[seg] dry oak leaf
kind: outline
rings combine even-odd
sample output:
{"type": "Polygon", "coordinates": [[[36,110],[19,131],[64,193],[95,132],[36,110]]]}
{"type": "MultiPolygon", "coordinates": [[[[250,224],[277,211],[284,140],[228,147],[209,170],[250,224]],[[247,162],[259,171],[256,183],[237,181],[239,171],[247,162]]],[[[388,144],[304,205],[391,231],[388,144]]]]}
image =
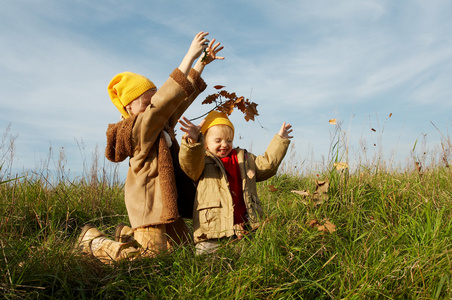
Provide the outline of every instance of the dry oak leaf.
{"type": "Polygon", "coordinates": [[[329,184],[328,178],[326,178],[325,181],[323,181],[315,180],[316,184],[316,191],[313,193],[323,194],[328,192],[329,184]]]}
{"type": "Polygon", "coordinates": [[[298,195],[302,196],[302,198],[301,202],[305,204],[306,205],[312,201],[315,206],[316,206],[323,203],[329,199],[328,195],[327,195],[329,184],[329,182],[327,178],[325,179],[327,180],[323,181],[315,180],[316,185],[316,189],[312,195],[308,191],[302,190],[304,191],[300,191],[292,190],[291,192],[298,195]],[[307,200],[302,200],[305,199],[307,200]]]}
{"type": "Polygon", "coordinates": [[[235,100],[235,104],[238,109],[243,113],[246,112],[246,103],[243,96],[239,97],[239,98],[235,100]]]}
{"type": "Polygon", "coordinates": [[[313,220],[309,220],[308,223],[309,227],[313,228],[314,227],[319,225],[318,221],[316,220],[318,219],[311,219],[313,220]]]}
{"type": "Polygon", "coordinates": [[[337,119],[333,118],[334,119],[330,119],[329,122],[330,124],[335,125],[336,125],[337,121],[337,119]]]}
{"type": "Polygon", "coordinates": [[[316,219],[311,219],[313,220],[309,220],[308,223],[309,227],[313,228],[317,228],[317,230],[322,232],[325,233],[332,233],[336,231],[336,226],[328,220],[324,220],[326,221],[322,224],[316,219]]]}
{"type": "Polygon", "coordinates": [[[304,191],[306,190],[301,191],[295,190],[293,190],[290,192],[298,194],[302,196],[308,196],[310,195],[309,191],[304,191]]]}
{"type": "Polygon", "coordinates": [[[332,223],[327,220],[326,220],[324,224],[317,227],[318,230],[323,232],[326,233],[332,233],[336,231],[336,226],[332,223]]]}
{"type": "Polygon", "coordinates": [[[254,121],[254,116],[258,116],[259,115],[257,111],[257,104],[253,102],[252,103],[248,103],[250,104],[246,107],[245,120],[247,121],[251,120],[254,121]]]}

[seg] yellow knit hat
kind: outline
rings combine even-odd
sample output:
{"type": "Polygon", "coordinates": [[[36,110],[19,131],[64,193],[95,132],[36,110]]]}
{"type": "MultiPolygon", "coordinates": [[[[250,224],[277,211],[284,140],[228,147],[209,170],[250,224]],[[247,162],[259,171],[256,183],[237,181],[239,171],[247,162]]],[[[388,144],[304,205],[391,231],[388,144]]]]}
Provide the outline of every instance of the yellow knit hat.
{"type": "Polygon", "coordinates": [[[216,125],[226,125],[230,127],[233,131],[233,135],[234,133],[234,127],[232,123],[230,121],[228,117],[225,113],[217,111],[212,111],[205,117],[205,122],[201,128],[201,132],[205,135],[206,131],[210,128],[216,125]]]}
{"type": "Polygon", "coordinates": [[[116,75],[110,82],[108,86],[108,92],[111,99],[113,103],[118,109],[124,118],[130,117],[125,108],[128,104],[139,97],[145,92],[156,87],[152,81],[141,75],[130,72],[124,72],[116,75]]]}

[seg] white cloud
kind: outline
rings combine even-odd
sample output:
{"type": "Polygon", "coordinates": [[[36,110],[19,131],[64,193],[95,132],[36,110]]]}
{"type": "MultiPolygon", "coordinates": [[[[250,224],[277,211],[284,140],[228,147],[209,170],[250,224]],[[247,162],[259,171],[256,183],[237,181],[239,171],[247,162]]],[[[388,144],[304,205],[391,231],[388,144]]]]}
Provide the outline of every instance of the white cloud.
{"type": "MultiPolygon", "coordinates": [[[[421,131],[429,130],[428,120],[444,120],[446,126],[451,123],[446,111],[450,107],[451,55],[451,7],[447,1],[432,2],[352,1],[273,1],[221,2],[187,1],[176,4],[169,2],[128,2],[84,1],[75,3],[14,1],[5,3],[0,14],[0,26],[9,30],[2,30],[0,49],[2,53],[0,78],[1,126],[12,123],[12,130],[19,132],[17,156],[27,166],[35,157],[46,156],[50,142],[55,148],[63,146],[77,157],[76,139],[84,139],[89,154],[96,145],[104,145],[106,124],[117,121],[119,115],[111,104],[106,91],[107,84],[114,74],[127,70],[144,74],[160,86],[180,61],[197,30],[207,30],[225,46],[226,61],[216,62],[205,69],[204,76],[209,85],[221,84],[259,104],[259,122],[245,123],[240,115],[232,116],[242,137],[238,142],[247,147],[251,145],[259,153],[263,151],[272,135],[278,130],[283,120],[294,124],[297,148],[304,153],[314,149],[316,154],[327,155],[330,139],[329,117],[354,115],[359,128],[368,115],[394,113],[391,123],[402,130],[398,143],[384,142],[385,147],[410,144],[421,131]],[[427,104],[431,108],[427,117],[425,112],[427,104]]],[[[212,91],[211,86],[187,112],[188,116],[197,116],[209,109],[199,103],[212,91]]],[[[353,135],[353,145],[359,144],[359,136],[353,135]]],[[[350,129],[356,131],[354,124],[350,129]]]]}

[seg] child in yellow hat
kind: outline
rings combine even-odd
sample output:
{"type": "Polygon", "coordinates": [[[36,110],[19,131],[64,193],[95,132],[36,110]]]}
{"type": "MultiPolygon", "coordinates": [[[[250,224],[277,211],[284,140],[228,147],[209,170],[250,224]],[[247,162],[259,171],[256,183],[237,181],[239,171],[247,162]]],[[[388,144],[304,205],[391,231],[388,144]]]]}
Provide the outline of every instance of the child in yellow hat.
{"type": "Polygon", "coordinates": [[[178,162],[179,145],[175,139],[174,127],[183,113],[195,99],[207,86],[200,76],[205,66],[215,60],[224,58],[216,55],[223,49],[214,39],[210,42],[205,38],[209,33],[200,31],[194,38],[187,53],[179,66],[171,73],[169,78],[158,91],[150,80],[141,75],[130,72],[125,72],[115,75],[108,86],[108,91],[110,98],[121,114],[123,119],[119,123],[108,125],[107,136],[106,158],[114,162],[120,162],[129,157],[129,168],[125,184],[125,202],[131,226],[120,226],[117,231],[117,242],[106,239],[103,234],[91,225],[85,226],[79,238],[78,245],[82,251],[93,254],[104,261],[120,259],[135,256],[138,249],[130,250],[132,243],[126,243],[122,235],[126,233],[141,246],[140,250],[141,254],[152,256],[177,244],[182,244],[189,240],[189,231],[182,217],[191,215],[192,211],[186,212],[177,205],[189,202],[190,188],[194,191],[193,183],[180,169],[178,162]],[[204,57],[199,56],[204,52],[204,57]]]}
{"type": "Polygon", "coordinates": [[[234,127],[225,113],[215,111],[211,111],[198,127],[184,117],[179,121],[182,126],[181,130],[185,133],[182,139],[179,159],[181,167],[188,176],[197,182],[197,187],[193,214],[194,240],[197,254],[215,251],[219,244],[219,239],[226,237],[236,236],[240,238],[249,230],[253,230],[259,227],[263,214],[262,207],[257,195],[256,182],[265,180],[276,174],[277,170],[285,155],[290,143],[292,129],[290,124],[283,123],[279,133],[274,136],[263,156],[256,156],[246,150],[238,148],[233,148],[234,127]]]}

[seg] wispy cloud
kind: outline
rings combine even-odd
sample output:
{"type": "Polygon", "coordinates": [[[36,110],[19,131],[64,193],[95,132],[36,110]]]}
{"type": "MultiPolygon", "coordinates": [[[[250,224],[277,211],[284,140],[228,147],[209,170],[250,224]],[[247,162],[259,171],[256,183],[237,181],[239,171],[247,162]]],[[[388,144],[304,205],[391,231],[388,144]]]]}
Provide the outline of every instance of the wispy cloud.
{"type": "MultiPolygon", "coordinates": [[[[83,139],[88,151],[104,145],[106,124],[118,121],[119,115],[111,104],[106,91],[107,84],[114,74],[127,70],[143,73],[160,86],[180,61],[197,30],[207,30],[225,46],[226,61],[216,63],[205,70],[204,77],[210,85],[220,84],[257,102],[260,114],[257,123],[246,123],[240,115],[232,116],[242,137],[237,142],[244,146],[251,145],[258,154],[264,151],[269,139],[284,120],[293,123],[295,130],[295,142],[301,152],[312,151],[324,155],[328,150],[332,128],[327,122],[330,117],[340,116],[353,133],[361,133],[370,115],[379,114],[381,119],[391,112],[395,116],[387,122],[394,126],[386,133],[390,137],[384,147],[396,146],[405,154],[409,153],[407,146],[422,132],[428,131],[428,120],[443,120],[442,126],[450,126],[450,91],[452,55],[452,8],[448,1],[425,2],[421,1],[265,1],[233,1],[225,3],[206,1],[185,1],[180,3],[140,1],[136,2],[82,1],[76,3],[15,1],[4,3],[0,15],[0,25],[3,29],[0,38],[0,68],[0,97],[3,108],[0,112],[0,127],[10,123],[18,135],[17,155],[25,166],[38,157],[47,155],[49,144],[66,147],[72,154],[78,151],[75,139],[83,139]],[[397,140],[397,146],[389,140],[397,140]]],[[[209,109],[200,104],[202,97],[214,91],[210,87],[188,111],[186,115],[197,116],[209,109]]],[[[359,149],[359,138],[353,135],[353,148],[359,149]]]]}

